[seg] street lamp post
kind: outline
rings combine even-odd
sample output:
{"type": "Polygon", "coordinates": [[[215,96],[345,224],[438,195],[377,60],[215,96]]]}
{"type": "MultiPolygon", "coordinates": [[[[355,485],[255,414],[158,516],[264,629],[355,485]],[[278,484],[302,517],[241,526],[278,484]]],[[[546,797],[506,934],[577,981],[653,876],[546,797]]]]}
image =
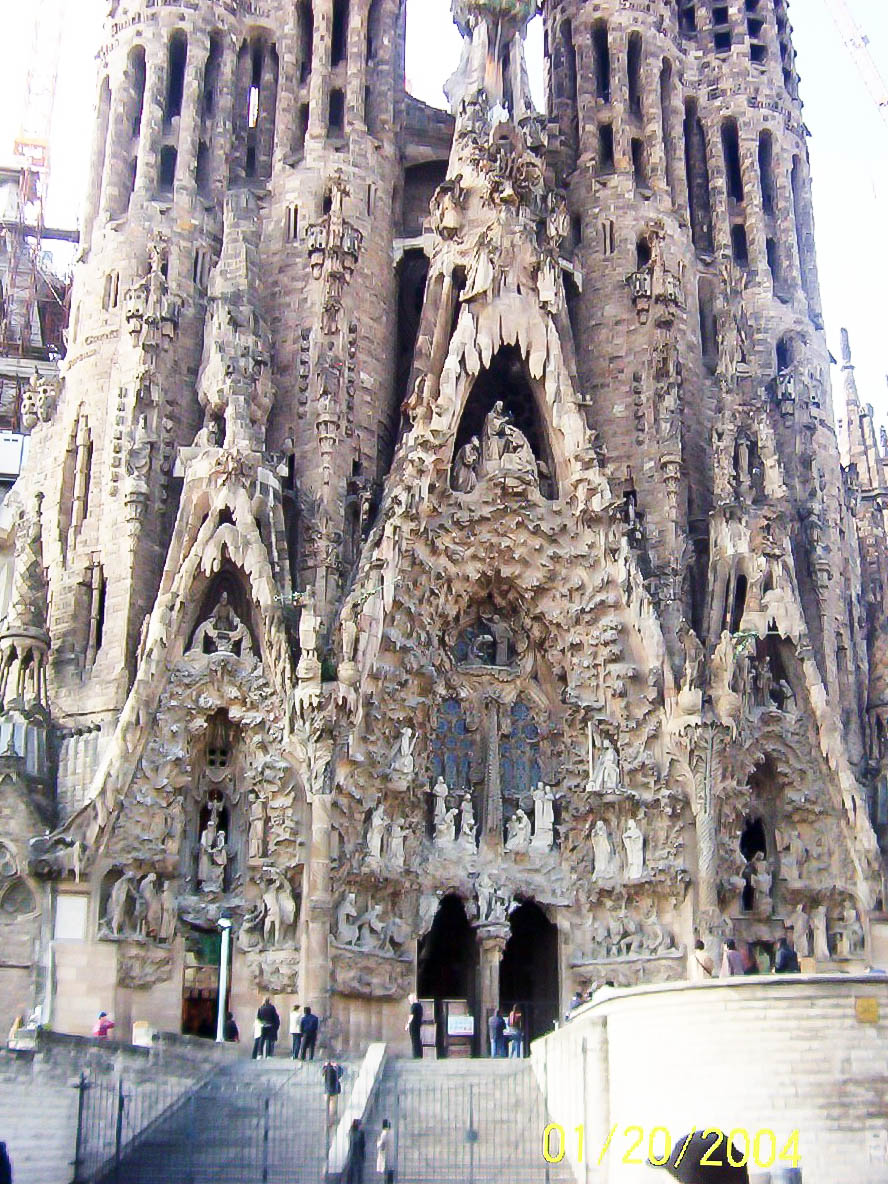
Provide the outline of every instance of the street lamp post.
{"type": "Polygon", "coordinates": [[[226,1007],[230,967],[231,941],[231,933],[232,923],[230,919],[223,917],[218,922],[222,935],[219,981],[219,989],[216,1040],[217,1044],[225,1042],[226,1007]]]}

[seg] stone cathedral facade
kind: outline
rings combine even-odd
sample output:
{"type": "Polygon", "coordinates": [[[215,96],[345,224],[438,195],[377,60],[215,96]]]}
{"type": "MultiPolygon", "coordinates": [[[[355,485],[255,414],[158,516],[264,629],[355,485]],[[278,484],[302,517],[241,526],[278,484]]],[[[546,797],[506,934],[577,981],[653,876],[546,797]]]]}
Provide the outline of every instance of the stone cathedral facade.
{"type": "Polygon", "coordinates": [[[244,1031],[262,994],[313,1005],[334,1044],[357,1051],[371,1038],[402,1040],[407,994],[460,1002],[481,1028],[492,1007],[521,1002],[537,1035],[590,983],[629,985],[683,978],[696,937],[716,955],[730,934],[766,955],[789,932],[810,970],[857,970],[876,956],[883,904],[888,771],[887,450],[858,399],[849,350],[843,356],[851,454],[840,455],[816,270],[806,145],[786,0],[546,0],[547,113],[533,109],[522,45],[536,0],[453,0],[464,52],[449,85],[452,116],[422,106],[404,88],[405,9],[401,0],[111,0],[101,50],[90,180],[61,382],[32,386],[23,414],[31,435],[28,465],[2,511],[14,549],[10,603],[0,634],[0,1001],[8,1014],[34,1007],[59,1030],[86,1031],[99,1009],[167,1031],[214,1032],[220,918],[233,924],[231,1003],[244,1031]]]}

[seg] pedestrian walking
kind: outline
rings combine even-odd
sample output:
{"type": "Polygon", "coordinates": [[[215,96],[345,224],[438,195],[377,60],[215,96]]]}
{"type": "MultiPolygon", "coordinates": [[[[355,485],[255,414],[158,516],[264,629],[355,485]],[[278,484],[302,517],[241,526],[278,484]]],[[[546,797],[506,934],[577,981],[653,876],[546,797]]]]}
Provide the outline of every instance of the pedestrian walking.
{"type": "Polygon", "coordinates": [[[349,1130],[349,1143],[346,1178],[346,1184],[363,1184],[364,1166],[366,1154],[366,1137],[360,1119],[355,1118],[349,1130]]]}
{"type": "Polygon", "coordinates": [[[223,1028],[223,1038],[225,1042],[229,1042],[236,1043],[240,1040],[238,1027],[232,1012],[228,1010],[223,1028]]]}
{"type": "Polygon", "coordinates": [[[506,1041],[505,1037],[506,1023],[499,1008],[488,1020],[488,1025],[491,1057],[501,1058],[506,1056],[506,1041]]]}
{"type": "Polygon", "coordinates": [[[382,1121],[382,1128],[376,1144],[376,1170],[383,1178],[383,1184],[393,1184],[394,1178],[394,1138],[390,1122],[387,1118],[382,1121]]]}
{"type": "Polygon", "coordinates": [[[107,1040],[110,1032],[116,1025],[108,1016],[107,1012],[100,1012],[97,1020],[92,1030],[92,1036],[99,1039],[107,1040]]]}
{"type": "Polygon", "coordinates": [[[721,966],[720,977],[728,977],[744,975],[746,971],[746,966],[743,957],[737,949],[735,939],[729,937],[725,944],[721,966]]]}
{"type": "Polygon", "coordinates": [[[338,1109],[338,1102],[341,1091],[341,1080],[343,1072],[342,1066],[329,1058],[322,1067],[324,1090],[327,1101],[327,1124],[332,1127],[335,1123],[338,1109]]]}
{"type": "Polygon", "coordinates": [[[508,1023],[507,1034],[509,1038],[509,1058],[522,1058],[524,1053],[524,1021],[522,1012],[520,1008],[513,1006],[508,1017],[508,1023]]]}
{"type": "Polygon", "coordinates": [[[7,1151],[6,1142],[0,1142],[0,1184],[13,1184],[12,1166],[7,1151]]]}
{"type": "Polygon", "coordinates": [[[262,1047],[261,1056],[266,1057],[273,1057],[280,1027],[280,1017],[275,1007],[271,1002],[267,996],[257,1012],[257,1019],[262,1023],[262,1047]]]}
{"type": "Polygon", "coordinates": [[[315,1049],[319,1026],[319,1019],[312,1011],[310,1006],[305,1005],[300,1025],[301,1042],[300,1051],[300,1060],[314,1059],[315,1049]]]}
{"type": "Polygon", "coordinates": [[[421,1033],[423,1018],[423,1007],[415,994],[410,994],[408,998],[410,1010],[405,1029],[410,1035],[412,1050],[412,1054],[415,1059],[423,1059],[423,1050],[421,1033]]]}
{"type": "Polygon", "coordinates": [[[289,1033],[291,1037],[291,1059],[297,1060],[299,1056],[302,1036],[300,1025],[301,1023],[301,1010],[298,1004],[294,1004],[291,1009],[289,1015],[289,1033]]]}

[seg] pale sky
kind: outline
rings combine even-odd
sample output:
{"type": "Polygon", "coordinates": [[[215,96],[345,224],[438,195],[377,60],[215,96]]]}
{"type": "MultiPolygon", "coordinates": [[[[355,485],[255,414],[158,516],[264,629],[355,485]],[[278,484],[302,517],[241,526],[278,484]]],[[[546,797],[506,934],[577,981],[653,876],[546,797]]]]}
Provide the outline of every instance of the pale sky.
{"type": "MultiPolygon", "coordinates": [[[[834,355],[839,356],[839,329],[849,327],[863,402],[873,402],[882,417],[888,419],[888,352],[885,283],[888,272],[888,115],[883,120],[849,54],[843,46],[831,14],[831,0],[792,0],[791,7],[811,149],[819,265],[828,339],[834,355]]],[[[36,10],[62,10],[62,49],[52,141],[53,180],[47,216],[50,223],[72,225],[78,219],[91,145],[95,71],[93,54],[100,37],[104,0],[0,0],[0,19],[4,34],[0,50],[0,159],[7,157],[19,125],[36,10]]],[[[408,77],[413,93],[427,101],[443,107],[442,83],[458,64],[459,37],[451,22],[449,0],[408,0],[408,77]]],[[[847,0],[884,78],[888,78],[888,0],[847,0]]],[[[542,43],[538,20],[529,40],[528,55],[539,101],[542,43]]],[[[834,390],[840,389],[838,371],[833,371],[834,390]]],[[[51,32],[41,40],[44,47],[54,40],[51,32]]]]}

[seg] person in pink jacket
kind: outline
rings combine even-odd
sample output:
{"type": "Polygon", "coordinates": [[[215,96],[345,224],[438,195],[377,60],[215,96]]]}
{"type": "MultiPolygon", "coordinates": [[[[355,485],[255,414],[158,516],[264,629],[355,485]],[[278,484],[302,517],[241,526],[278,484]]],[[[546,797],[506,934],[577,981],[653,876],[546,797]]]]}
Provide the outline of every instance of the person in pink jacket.
{"type": "Polygon", "coordinates": [[[110,1030],[114,1028],[115,1024],[108,1016],[106,1012],[102,1011],[99,1016],[92,1030],[92,1035],[97,1038],[105,1040],[108,1039],[110,1030]]]}

